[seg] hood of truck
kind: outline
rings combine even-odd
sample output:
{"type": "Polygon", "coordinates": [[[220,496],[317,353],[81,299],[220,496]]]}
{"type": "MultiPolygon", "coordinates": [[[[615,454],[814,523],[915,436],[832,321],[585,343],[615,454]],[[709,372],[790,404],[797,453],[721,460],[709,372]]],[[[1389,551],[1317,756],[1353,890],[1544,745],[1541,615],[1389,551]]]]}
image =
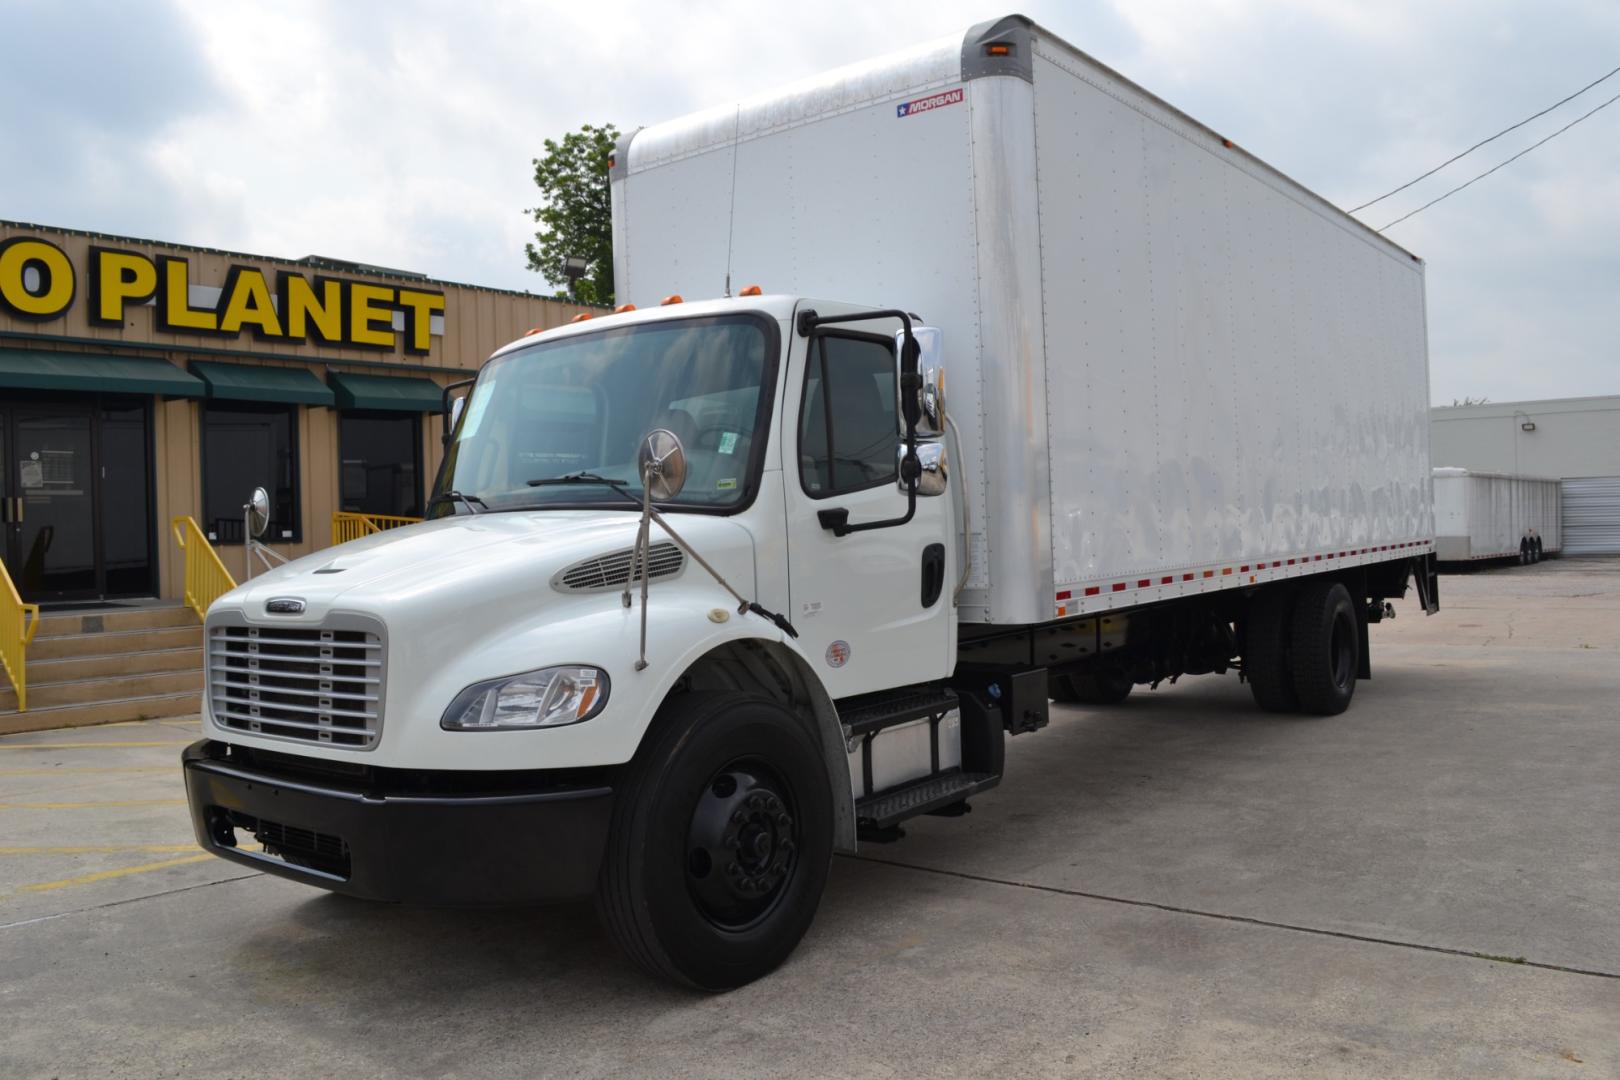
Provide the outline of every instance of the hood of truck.
{"type": "MultiPolygon", "coordinates": [[[[216,606],[240,610],[251,620],[309,625],[335,610],[367,613],[391,622],[392,617],[441,606],[487,605],[492,615],[512,604],[529,609],[561,594],[551,587],[552,576],[577,562],[630,549],[634,544],[640,516],[633,511],[579,511],[547,510],[459,515],[385,531],[307,556],[260,575],[222,597],[216,606]],[[304,610],[295,614],[272,614],[265,607],[272,600],[301,600],[304,610]]],[[[742,526],[722,517],[676,514],[672,523],[697,552],[739,578],[732,583],[747,595],[754,589],[751,535],[742,526]]],[[[656,544],[669,538],[654,524],[651,539],[656,544]]],[[[702,571],[688,562],[685,574],[702,571]]]]}

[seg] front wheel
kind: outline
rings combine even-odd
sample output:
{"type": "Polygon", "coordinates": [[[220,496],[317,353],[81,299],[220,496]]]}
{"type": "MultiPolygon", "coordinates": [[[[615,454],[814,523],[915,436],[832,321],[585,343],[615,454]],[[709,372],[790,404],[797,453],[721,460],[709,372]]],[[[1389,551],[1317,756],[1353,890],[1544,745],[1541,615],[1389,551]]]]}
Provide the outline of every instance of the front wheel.
{"type": "Polygon", "coordinates": [[[695,693],[674,698],[663,707],[619,786],[597,897],[598,909],[611,936],[638,964],[654,974],[704,990],[721,991],[741,986],[770,972],[788,957],[810,925],[824,888],[832,851],[833,816],[829,781],[818,740],[797,717],[767,699],[736,693],[695,693]]]}

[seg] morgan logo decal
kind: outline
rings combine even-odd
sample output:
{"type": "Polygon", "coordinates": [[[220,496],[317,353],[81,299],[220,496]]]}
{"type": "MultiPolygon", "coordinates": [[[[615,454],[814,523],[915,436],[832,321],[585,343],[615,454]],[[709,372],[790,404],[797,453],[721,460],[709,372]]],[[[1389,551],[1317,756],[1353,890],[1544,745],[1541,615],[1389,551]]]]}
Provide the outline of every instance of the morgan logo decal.
{"type": "Polygon", "coordinates": [[[960,103],[963,99],[964,93],[962,87],[906,102],[896,106],[896,118],[905,118],[909,116],[960,103]]]}
{"type": "Polygon", "coordinates": [[[843,640],[834,640],[827,647],[825,657],[827,664],[833,668],[840,668],[844,666],[850,657],[851,651],[849,644],[843,640]]]}
{"type": "Polygon", "coordinates": [[[305,602],[300,598],[272,598],[266,602],[265,607],[266,612],[272,614],[284,614],[291,615],[302,614],[305,610],[305,602]]]}

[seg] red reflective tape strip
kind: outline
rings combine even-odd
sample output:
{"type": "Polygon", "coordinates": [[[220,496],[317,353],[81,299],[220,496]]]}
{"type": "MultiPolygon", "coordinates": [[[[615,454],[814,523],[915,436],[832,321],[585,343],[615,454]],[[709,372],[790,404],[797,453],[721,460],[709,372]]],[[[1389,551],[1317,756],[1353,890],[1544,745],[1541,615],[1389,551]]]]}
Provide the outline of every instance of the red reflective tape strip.
{"type": "Polygon", "coordinates": [[[1115,592],[1124,591],[1127,587],[1127,583],[1121,582],[1112,584],[1111,589],[1115,592]]]}
{"type": "Polygon", "coordinates": [[[1182,579],[1184,581],[1190,581],[1195,579],[1195,575],[1191,573],[1184,573],[1182,579]]]}
{"type": "Polygon", "coordinates": [[[1137,584],[1137,588],[1148,588],[1151,584],[1151,579],[1140,579],[1137,584]]]}
{"type": "Polygon", "coordinates": [[[1093,586],[1091,587],[1086,587],[1084,593],[1087,597],[1098,595],[1100,592],[1100,587],[1093,586]]]}
{"type": "Polygon", "coordinates": [[[1295,565],[1296,560],[1292,558],[1287,560],[1287,565],[1295,565]]]}
{"type": "Polygon", "coordinates": [[[1173,576],[1164,576],[1161,580],[1161,585],[1167,585],[1172,583],[1174,579],[1173,576]]]}
{"type": "Polygon", "coordinates": [[[1242,565],[1240,568],[1240,572],[1247,573],[1250,569],[1250,565],[1242,565]]]}
{"type": "Polygon", "coordinates": [[[1072,591],[1065,590],[1056,594],[1056,600],[1061,601],[1065,601],[1072,598],[1072,591]]]}

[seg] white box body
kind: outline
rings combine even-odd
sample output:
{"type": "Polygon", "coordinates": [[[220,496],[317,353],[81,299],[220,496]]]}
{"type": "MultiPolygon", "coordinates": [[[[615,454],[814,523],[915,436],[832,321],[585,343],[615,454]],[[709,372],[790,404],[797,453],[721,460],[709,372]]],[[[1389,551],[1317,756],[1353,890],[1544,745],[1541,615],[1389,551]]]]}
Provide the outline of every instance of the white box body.
{"type": "Polygon", "coordinates": [[[959,426],[972,527],[972,572],[958,610],[962,622],[1025,624],[1432,551],[1424,270],[1420,260],[1147,92],[1028,21],[1016,16],[747,100],[639,131],[622,142],[611,173],[618,298],[644,307],[673,292],[695,299],[757,283],[768,292],[823,296],[915,312],[943,332],[949,411],[959,426]],[[1009,42],[1009,57],[986,58],[985,43],[1009,42]]]}
{"type": "Polygon", "coordinates": [[[1470,471],[1462,468],[1438,467],[1433,470],[1436,529],[1436,556],[1442,562],[1461,562],[1520,557],[1520,542],[1531,529],[1541,538],[1543,555],[1557,554],[1562,548],[1562,486],[1560,480],[1470,471]]]}

